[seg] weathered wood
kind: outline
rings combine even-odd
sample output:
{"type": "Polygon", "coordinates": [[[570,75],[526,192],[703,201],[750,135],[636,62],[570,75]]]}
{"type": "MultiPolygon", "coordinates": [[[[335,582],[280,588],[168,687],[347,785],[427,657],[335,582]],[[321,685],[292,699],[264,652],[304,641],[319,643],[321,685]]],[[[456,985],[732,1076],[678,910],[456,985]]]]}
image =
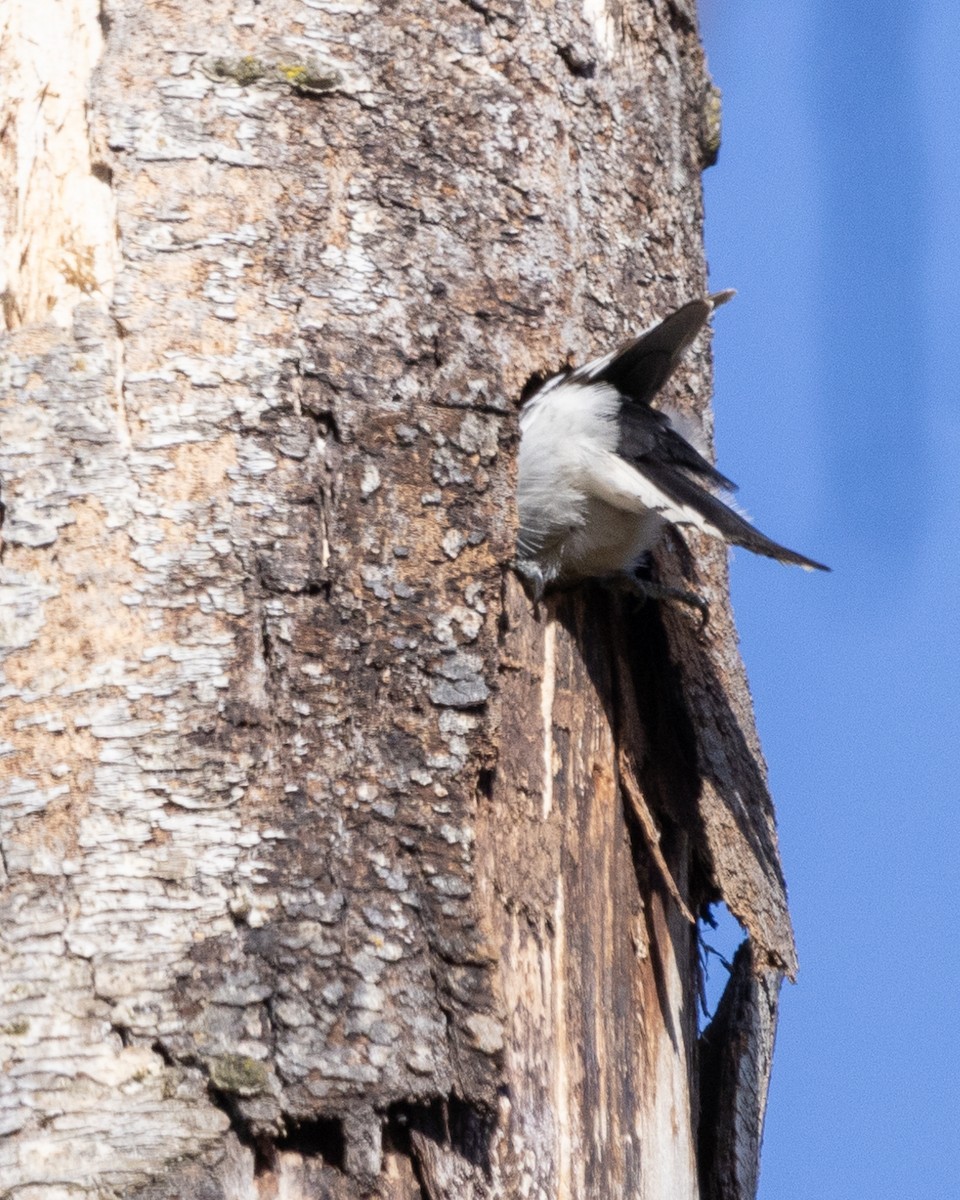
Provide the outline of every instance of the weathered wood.
{"type": "MultiPolygon", "coordinates": [[[[0,844],[2,848],[0,1187],[24,1197],[525,1197],[698,1196],[697,937],[669,885],[690,909],[724,898],[752,935],[756,969],[772,980],[795,965],[772,818],[718,554],[695,546],[714,619],[704,640],[684,612],[638,611],[592,587],[532,608],[511,572],[516,401],[530,378],[600,350],[704,287],[700,179],[705,102],[713,103],[691,6],[608,2],[388,4],[333,0],[140,4],[15,0],[0,38],[4,257],[0,481],[6,510],[0,571],[0,844]]],[[[708,358],[701,344],[671,394],[710,435],[708,358]]],[[[737,1135],[755,1158],[762,1104],[737,1135]]],[[[681,549],[667,547],[661,569],[676,572],[681,549]]],[[[772,1040],[772,1017],[750,1036],[772,1040]]]]}
{"type": "MultiPolygon", "coordinates": [[[[605,1191],[634,1196],[696,1196],[695,1147],[696,933],[666,892],[639,832],[632,837],[617,779],[617,723],[610,702],[615,686],[610,600],[599,591],[551,602],[542,623],[531,630],[528,601],[513,582],[507,589],[505,658],[513,674],[507,688],[518,701],[505,713],[501,756],[489,819],[480,826],[477,845],[491,857],[483,876],[491,878],[501,936],[501,970],[511,1019],[507,1055],[513,1150],[545,1195],[601,1196],[605,1191]]],[[[680,829],[666,850],[681,888],[686,887],[686,838],[680,829]]]]}
{"type": "Polygon", "coordinates": [[[760,1146],[770,1078],[781,974],[758,963],[750,942],[745,942],[735,955],[731,976],[715,1015],[701,1036],[701,1101],[699,1157],[703,1200],[751,1200],[756,1196],[760,1146]]]}

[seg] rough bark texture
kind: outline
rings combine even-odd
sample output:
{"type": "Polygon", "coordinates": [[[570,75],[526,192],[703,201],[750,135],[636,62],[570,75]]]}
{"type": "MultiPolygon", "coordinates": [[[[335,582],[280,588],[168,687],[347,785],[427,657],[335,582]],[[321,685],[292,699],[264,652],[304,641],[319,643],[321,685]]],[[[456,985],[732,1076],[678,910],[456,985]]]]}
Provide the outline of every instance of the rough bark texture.
{"type": "MultiPolygon", "coordinates": [[[[717,551],[668,545],[660,569],[692,578],[714,609],[703,637],[683,610],[633,609],[589,587],[533,610],[511,572],[516,401],[531,377],[599,351],[704,288],[700,170],[716,151],[716,96],[705,74],[693,7],[677,1],[371,3],[364,0],[14,2],[2,14],[4,315],[0,472],[6,509],[0,588],[0,831],[2,882],[0,1193],[24,1198],[173,1197],[749,1197],[753,1190],[779,978],[795,966],[773,820],[717,551]],[[726,1016],[711,1025],[702,1129],[697,1038],[697,936],[684,912],[723,898],[752,937],[726,1016]],[[750,1103],[731,1079],[745,1062],[754,1074],[750,1103]]],[[[672,396],[709,430],[707,348],[701,345],[672,396]]]]}

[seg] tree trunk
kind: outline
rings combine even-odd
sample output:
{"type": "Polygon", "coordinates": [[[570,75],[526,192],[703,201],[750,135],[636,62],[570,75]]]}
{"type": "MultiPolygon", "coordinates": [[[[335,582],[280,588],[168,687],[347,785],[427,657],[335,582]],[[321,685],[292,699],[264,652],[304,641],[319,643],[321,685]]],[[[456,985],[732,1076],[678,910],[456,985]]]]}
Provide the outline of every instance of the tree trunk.
{"type": "MultiPolygon", "coordinates": [[[[795,965],[771,808],[727,600],[724,556],[696,540],[664,549],[660,572],[691,578],[713,606],[705,635],[684,610],[622,603],[589,586],[533,609],[511,571],[517,401],[530,378],[601,351],[704,288],[700,171],[713,152],[714,98],[687,0],[407,4],[344,0],[10,1],[2,16],[4,342],[0,458],[5,514],[0,603],[0,840],[3,846],[0,1193],[17,1199],[331,1197],[750,1198],[753,1194],[779,982],[795,965]],[[698,938],[689,914],[723,899],[749,932],[716,1019],[697,1042],[698,938]]],[[[700,345],[672,398],[709,429],[707,347],[700,345]]]]}

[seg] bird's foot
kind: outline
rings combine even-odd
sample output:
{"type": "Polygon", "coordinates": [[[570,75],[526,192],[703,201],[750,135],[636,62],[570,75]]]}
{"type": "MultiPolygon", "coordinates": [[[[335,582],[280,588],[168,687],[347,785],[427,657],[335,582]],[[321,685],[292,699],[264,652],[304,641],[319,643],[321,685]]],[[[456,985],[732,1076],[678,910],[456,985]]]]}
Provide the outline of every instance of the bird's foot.
{"type": "Polygon", "coordinates": [[[708,603],[694,591],[675,587],[639,577],[623,575],[609,581],[614,588],[644,600],[666,600],[677,601],[697,610],[700,615],[699,632],[703,632],[708,625],[710,612],[708,603]]]}
{"type": "Polygon", "coordinates": [[[540,605],[544,595],[547,581],[543,573],[536,562],[532,560],[517,558],[512,564],[515,571],[520,578],[534,604],[535,610],[539,614],[540,605]]]}

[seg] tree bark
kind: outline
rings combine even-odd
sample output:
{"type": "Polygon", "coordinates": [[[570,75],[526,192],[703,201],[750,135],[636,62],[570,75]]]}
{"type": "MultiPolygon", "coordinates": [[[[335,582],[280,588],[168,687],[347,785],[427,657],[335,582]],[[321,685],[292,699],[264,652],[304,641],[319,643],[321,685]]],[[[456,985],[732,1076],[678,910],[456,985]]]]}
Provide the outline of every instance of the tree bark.
{"type": "MultiPolygon", "coordinates": [[[[700,171],[715,153],[716,102],[687,0],[403,4],[348,0],[210,0],[209,4],[15,0],[2,15],[4,315],[0,466],[5,514],[0,585],[0,829],[2,900],[0,1194],[26,1198],[467,1197],[752,1197],[780,980],[796,968],[772,812],[729,609],[724,556],[694,538],[659,555],[665,578],[686,574],[712,603],[704,635],[685,611],[624,603],[591,586],[533,608],[511,571],[517,400],[532,379],[601,351],[704,288],[700,171]],[[716,1019],[698,1040],[698,934],[690,916],[722,899],[749,933],[716,1019]]],[[[670,397],[710,432],[708,351],[701,344],[670,397]]]]}

